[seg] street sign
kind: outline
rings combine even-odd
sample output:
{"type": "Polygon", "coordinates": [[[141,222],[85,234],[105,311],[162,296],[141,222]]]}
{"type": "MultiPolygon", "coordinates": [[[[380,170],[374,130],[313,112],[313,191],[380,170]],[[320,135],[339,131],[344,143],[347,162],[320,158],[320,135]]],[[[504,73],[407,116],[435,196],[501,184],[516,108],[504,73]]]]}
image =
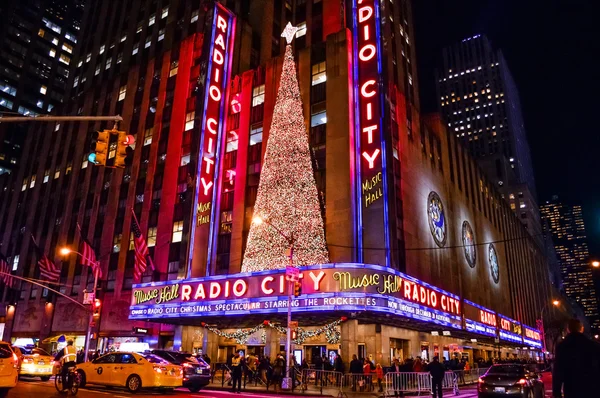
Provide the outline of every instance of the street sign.
{"type": "Polygon", "coordinates": [[[95,294],[92,292],[84,292],[83,303],[84,305],[88,305],[93,303],[95,300],[95,294]]]}
{"type": "Polygon", "coordinates": [[[287,279],[293,282],[295,282],[299,280],[299,276],[300,272],[298,268],[291,266],[287,266],[286,269],[286,276],[288,277],[287,279]]]}
{"type": "Polygon", "coordinates": [[[298,327],[298,321],[291,321],[289,324],[289,328],[292,329],[297,329],[298,327]]]}

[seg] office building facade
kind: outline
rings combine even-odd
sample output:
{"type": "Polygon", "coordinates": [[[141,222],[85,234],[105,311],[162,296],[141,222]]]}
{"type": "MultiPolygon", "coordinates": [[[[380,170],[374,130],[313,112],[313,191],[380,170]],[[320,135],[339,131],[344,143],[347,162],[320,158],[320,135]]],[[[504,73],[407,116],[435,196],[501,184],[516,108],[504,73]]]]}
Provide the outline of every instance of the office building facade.
{"type": "Polygon", "coordinates": [[[596,331],[600,330],[600,320],[598,302],[598,294],[594,284],[586,232],[584,223],[582,207],[578,205],[570,205],[561,201],[555,195],[552,200],[548,201],[540,207],[542,218],[553,241],[559,262],[563,290],[567,296],[578,303],[582,308],[592,328],[596,331]]]}

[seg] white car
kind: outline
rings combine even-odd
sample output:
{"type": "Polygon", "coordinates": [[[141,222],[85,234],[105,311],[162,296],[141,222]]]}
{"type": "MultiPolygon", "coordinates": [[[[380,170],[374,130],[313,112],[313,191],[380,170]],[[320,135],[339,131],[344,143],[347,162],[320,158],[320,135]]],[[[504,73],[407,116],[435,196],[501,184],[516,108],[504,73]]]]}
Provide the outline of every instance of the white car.
{"type": "Polygon", "coordinates": [[[5,397],[8,393],[9,389],[14,388],[17,384],[19,373],[18,374],[19,359],[8,343],[4,342],[0,342],[0,397],[5,397]]]}

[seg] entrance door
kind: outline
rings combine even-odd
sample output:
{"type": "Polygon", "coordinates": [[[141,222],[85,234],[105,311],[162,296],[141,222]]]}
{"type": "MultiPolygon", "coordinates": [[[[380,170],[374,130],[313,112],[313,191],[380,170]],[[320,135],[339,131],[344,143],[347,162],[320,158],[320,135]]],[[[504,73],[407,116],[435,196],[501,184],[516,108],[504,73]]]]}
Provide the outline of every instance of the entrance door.
{"type": "Polygon", "coordinates": [[[315,363],[315,359],[318,357],[323,357],[323,355],[326,355],[326,346],[322,345],[318,345],[316,346],[305,346],[305,356],[308,363],[313,364],[315,363]]]}
{"type": "Polygon", "coordinates": [[[220,346],[218,350],[218,362],[223,363],[227,363],[229,358],[234,354],[235,350],[235,346],[220,346]]]}
{"type": "Polygon", "coordinates": [[[247,355],[259,356],[263,356],[264,354],[264,346],[248,346],[247,349],[247,355]]]}

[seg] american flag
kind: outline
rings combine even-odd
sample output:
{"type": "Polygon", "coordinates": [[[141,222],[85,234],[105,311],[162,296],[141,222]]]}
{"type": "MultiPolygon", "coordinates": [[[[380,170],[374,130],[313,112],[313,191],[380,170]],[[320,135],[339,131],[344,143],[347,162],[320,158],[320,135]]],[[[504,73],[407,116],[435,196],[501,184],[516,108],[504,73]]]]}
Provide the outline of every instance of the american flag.
{"type": "Polygon", "coordinates": [[[89,243],[86,239],[82,237],[82,246],[81,248],[82,264],[90,267],[94,272],[98,269],[98,277],[101,278],[102,276],[102,272],[97,261],[95,252],[89,243]]]}
{"type": "Polygon", "coordinates": [[[34,247],[38,257],[38,264],[40,268],[40,274],[43,279],[46,279],[51,282],[56,282],[60,279],[61,270],[57,267],[55,263],[48,258],[42,251],[34,241],[34,247]]]}
{"type": "Polygon", "coordinates": [[[14,279],[10,273],[11,273],[11,269],[9,267],[7,259],[0,252],[0,272],[2,273],[0,276],[0,280],[2,280],[8,287],[12,287],[14,283],[14,279]]]}
{"type": "Polygon", "coordinates": [[[154,270],[155,268],[151,258],[149,255],[149,250],[146,242],[143,236],[134,213],[133,218],[132,230],[134,237],[135,258],[134,279],[140,279],[142,274],[146,271],[147,266],[149,265],[150,269],[154,270]]]}

